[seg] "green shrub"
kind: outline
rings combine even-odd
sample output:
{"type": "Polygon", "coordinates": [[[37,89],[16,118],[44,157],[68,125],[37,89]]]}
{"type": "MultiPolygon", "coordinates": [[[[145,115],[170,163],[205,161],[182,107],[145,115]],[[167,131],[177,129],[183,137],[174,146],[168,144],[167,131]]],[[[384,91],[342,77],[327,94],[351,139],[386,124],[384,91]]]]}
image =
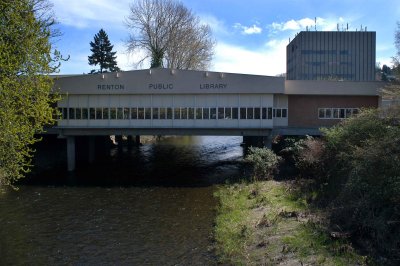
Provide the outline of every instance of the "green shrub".
{"type": "Polygon", "coordinates": [[[245,160],[253,166],[253,177],[255,180],[260,179],[272,179],[273,172],[277,170],[277,166],[279,162],[280,157],[276,155],[273,151],[267,148],[263,148],[249,147],[249,153],[246,157],[245,160]]]}

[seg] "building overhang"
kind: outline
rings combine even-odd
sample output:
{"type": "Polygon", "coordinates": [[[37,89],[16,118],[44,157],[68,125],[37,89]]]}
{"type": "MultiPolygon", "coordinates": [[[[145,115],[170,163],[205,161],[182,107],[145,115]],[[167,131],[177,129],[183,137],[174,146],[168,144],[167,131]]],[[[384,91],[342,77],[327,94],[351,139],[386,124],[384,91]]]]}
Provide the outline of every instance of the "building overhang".
{"type": "Polygon", "coordinates": [[[387,84],[380,81],[365,82],[355,81],[339,81],[317,80],[285,80],[285,94],[290,95],[331,95],[354,96],[379,96],[380,90],[387,84]]]}

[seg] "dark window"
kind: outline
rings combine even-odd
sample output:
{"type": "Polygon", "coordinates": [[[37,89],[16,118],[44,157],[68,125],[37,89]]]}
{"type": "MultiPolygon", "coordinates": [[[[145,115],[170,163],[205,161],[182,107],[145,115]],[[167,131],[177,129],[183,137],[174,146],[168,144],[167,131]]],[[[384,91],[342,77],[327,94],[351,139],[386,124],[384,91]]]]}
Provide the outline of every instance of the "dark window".
{"type": "Polygon", "coordinates": [[[77,119],[81,119],[81,108],[76,108],[75,113],[76,120],[77,119]]]}
{"type": "Polygon", "coordinates": [[[341,108],[343,109],[340,109],[340,118],[345,118],[345,109],[341,108]]]}
{"type": "Polygon", "coordinates": [[[151,108],[145,108],[145,119],[151,119],[151,108]]]}
{"type": "Polygon", "coordinates": [[[181,109],[181,119],[188,119],[188,110],[187,109],[189,108],[184,107],[182,108],[181,109]]]}
{"type": "Polygon", "coordinates": [[[172,108],[167,108],[167,119],[173,119],[173,115],[172,108]]]}
{"type": "Polygon", "coordinates": [[[82,119],[88,119],[88,109],[86,108],[82,108],[82,119]]]}
{"type": "Polygon", "coordinates": [[[75,108],[69,108],[69,119],[75,119],[75,108]]]}
{"type": "Polygon", "coordinates": [[[196,119],[202,119],[202,108],[197,107],[196,110],[196,119]]]}
{"type": "Polygon", "coordinates": [[[138,116],[137,108],[135,107],[133,108],[131,108],[131,119],[138,119],[138,117],[137,114],[138,116]]]}
{"type": "Polygon", "coordinates": [[[116,108],[110,108],[110,119],[116,119],[117,117],[117,113],[116,108]]]}
{"type": "Polygon", "coordinates": [[[261,118],[260,109],[261,108],[254,108],[254,119],[260,119],[261,118]]]}
{"type": "Polygon", "coordinates": [[[210,119],[216,119],[217,117],[217,108],[210,108],[210,119]]]}
{"type": "Polygon", "coordinates": [[[232,118],[231,113],[231,108],[225,108],[225,119],[231,119],[232,118]]]}
{"type": "Polygon", "coordinates": [[[276,109],[276,116],[277,118],[281,118],[282,117],[282,113],[281,110],[283,109],[276,109]]]}
{"type": "Polygon", "coordinates": [[[159,109],[159,113],[160,111],[159,115],[159,119],[166,119],[166,108],[163,107],[159,109]]]}
{"type": "Polygon", "coordinates": [[[241,107],[240,110],[240,119],[246,119],[246,108],[241,107]]]}
{"type": "Polygon", "coordinates": [[[247,108],[247,119],[254,119],[254,112],[253,108],[247,108]]]}
{"type": "Polygon", "coordinates": [[[62,108],[62,119],[68,119],[68,108],[62,108]]]}
{"type": "Polygon", "coordinates": [[[123,119],[123,108],[117,108],[117,119],[123,119]]]}
{"type": "Polygon", "coordinates": [[[267,119],[267,108],[262,108],[262,119],[267,119]]]}
{"type": "Polygon", "coordinates": [[[319,113],[318,117],[321,118],[325,118],[325,109],[321,108],[320,110],[319,108],[319,113]]]}
{"type": "Polygon", "coordinates": [[[177,107],[175,108],[174,109],[174,119],[181,119],[180,113],[180,109],[181,108],[177,107]]]}
{"type": "Polygon", "coordinates": [[[339,109],[338,108],[334,108],[333,111],[333,118],[337,118],[335,119],[339,118],[339,109]]]}
{"type": "Polygon", "coordinates": [[[272,119],[272,115],[273,111],[272,113],[273,108],[271,107],[269,107],[268,110],[268,119],[272,119]]]}
{"type": "Polygon", "coordinates": [[[224,119],[224,108],[220,108],[222,107],[218,108],[218,119],[224,119]]]}
{"type": "Polygon", "coordinates": [[[102,108],[96,108],[96,119],[102,119],[102,108]]]}
{"type": "Polygon", "coordinates": [[[103,108],[103,119],[109,119],[109,109],[107,108],[103,108]]]}
{"type": "Polygon", "coordinates": [[[123,111],[123,118],[125,119],[129,119],[129,110],[131,109],[127,108],[124,108],[123,111]]]}
{"type": "Polygon", "coordinates": [[[232,108],[232,119],[238,119],[238,108],[232,108]]]}
{"type": "Polygon", "coordinates": [[[209,108],[203,108],[203,119],[210,119],[209,112],[209,108]]]}
{"type": "Polygon", "coordinates": [[[159,119],[160,118],[159,115],[159,108],[155,108],[157,107],[153,108],[152,112],[153,116],[152,114],[153,119],[159,119]]]}
{"type": "Polygon", "coordinates": [[[282,118],[286,118],[287,116],[287,109],[282,109],[282,118]]]}
{"type": "Polygon", "coordinates": [[[142,107],[138,108],[138,119],[139,119],[143,120],[144,118],[144,109],[145,108],[142,107]]]}
{"type": "Polygon", "coordinates": [[[194,112],[194,108],[190,107],[189,109],[188,107],[188,119],[194,119],[195,113],[194,112]]]}
{"type": "Polygon", "coordinates": [[[326,108],[325,111],[325,118],[332,118],[332,110],[330,108],[326,108]]]}

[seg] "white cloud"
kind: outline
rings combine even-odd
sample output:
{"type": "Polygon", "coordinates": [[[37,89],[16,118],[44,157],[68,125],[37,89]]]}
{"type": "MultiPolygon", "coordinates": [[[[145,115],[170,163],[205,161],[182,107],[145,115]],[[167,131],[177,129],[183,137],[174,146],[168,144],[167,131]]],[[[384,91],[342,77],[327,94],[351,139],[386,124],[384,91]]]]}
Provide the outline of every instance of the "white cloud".
{"type": "Polygon", "coordinates": [[[330,31],[337,30],[338,24],[340,29],[346,29],[348,24],[355,20],[351,18],[344,19],[343,17],[329,18],[325,18],[317,17],[313,19],[307,17],[297,20],[292,19],[284,22],[275,22],[271,23],[268,27],[271,31],[275,33],[283,31],[292,31],[311,30],[315,30],[315,28],[320,31],[330,31]]]}
{"type": "Polygon", "coordinates": [[[286,50],[287,40],[273,40],[256,50],[233,45],[221,42],[217,44],[214,61],[213,62],[213,70],[221,72],[250,74],[274,76],[286,72],[286,50]]]}
{"type": "Polygon", "coordinates": [[[233,27],[237,29],[240,29],[242,34],[249,35],[256,34],[260,34],[262,32],[262,28],[261,28],[254,24],[253,25],[249,27],[247,26],[243,26],[243,25],[239,23],[235,23],[233,27]]]}
{"type": "Polygon", "coordinates": [[[224,23],[224,22],[209,14],[202,14],[201,16],[200,14],[200,19],[201,23],[205,24],[210,26],[214,34],[221,35],[225,35],[230,34],[229,31],[224,23]]]}
{"type": "Polygon", "coordinates": [[[117,1],[99,0],[67,0],[69,1],[61,0],[53,0],[55,14],[57,19],[63,24],[79,28],[85,28],[95,23],[101,22],[108,23],[108,27],[113,25],[121,27],[123,26],[123,22],[129,11],[129,3],[132,1],[126,0],[117,1]]]}

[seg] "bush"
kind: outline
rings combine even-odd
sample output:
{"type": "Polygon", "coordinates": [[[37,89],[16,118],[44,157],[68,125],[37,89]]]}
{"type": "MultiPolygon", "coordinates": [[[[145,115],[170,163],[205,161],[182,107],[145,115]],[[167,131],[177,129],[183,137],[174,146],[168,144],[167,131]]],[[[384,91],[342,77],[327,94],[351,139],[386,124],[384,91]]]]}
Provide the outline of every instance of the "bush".
{"type": "Polygon", "coordinates": [[[253,177],[255,180],[263,178],[268,179],[272,179],[273,172],[277,170],[277,166],[279,162],[280,157],[276,155],[273,151],[267,148],[263,148],[249,147],[249,154],[246,156],[245,161],[253,165],[253,177]]]}
{"type": "Polygon", "coordinates": [[[323,130],[325,143],[319,143],[314,140],[306,140],[303,144],[297,157],[298,165],[304,172],[308,171],[312,174],[318,173],[321,177],[316,179],[320,184],[319,194],[323,200],[330,202],[332,225],[361,239],[369,239],[375,251],[389,258],[393,261],[400,260],[400,166],[400,129],[398,125],[399,112],[382,114],[379,110],[363,110],[358,116],[347,119],[338,125],[331,128],[323,130]]]}

